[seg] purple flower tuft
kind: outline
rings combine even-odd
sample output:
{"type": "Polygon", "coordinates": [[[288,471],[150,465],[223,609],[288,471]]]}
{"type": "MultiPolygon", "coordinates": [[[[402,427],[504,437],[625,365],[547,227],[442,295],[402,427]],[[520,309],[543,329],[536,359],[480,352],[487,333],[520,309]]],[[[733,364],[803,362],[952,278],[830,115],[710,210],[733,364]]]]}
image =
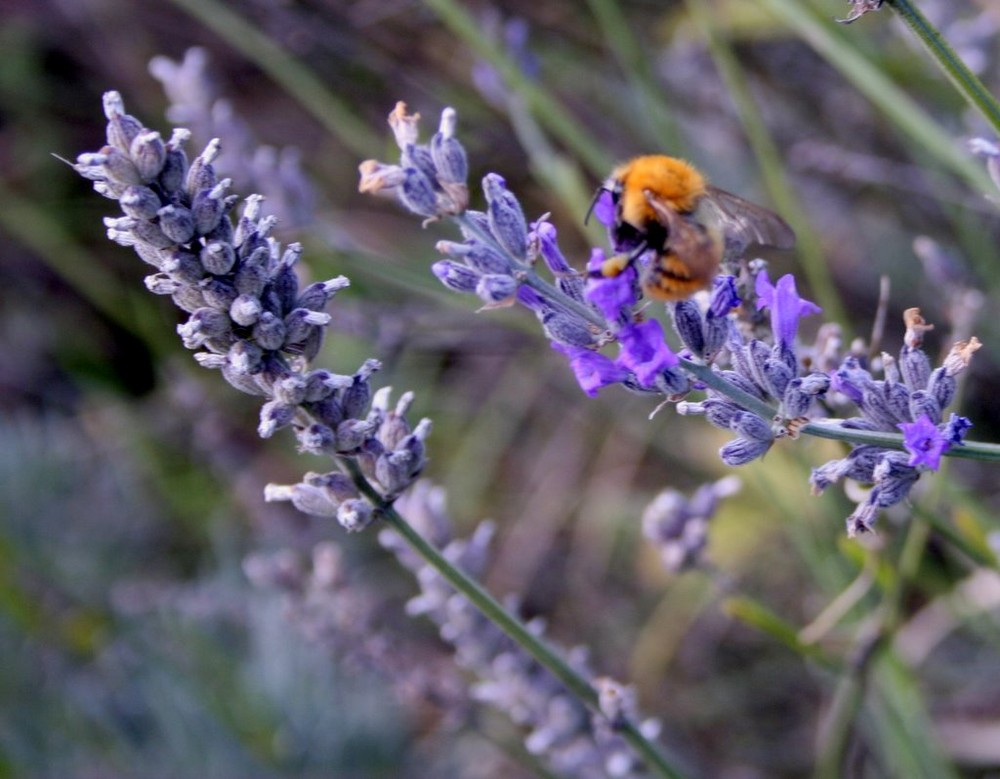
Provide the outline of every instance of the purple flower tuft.
{"type": "Polygon", "coordinates": [[[675,367],[679,364],[679,360],[666,343],[660,321],[651,319],[640,324],[623,327],[619,334],[619,339],[622,349],[617,361],[619,365],[633,372],[641,385],[646,388],[653,386],[655,379],[665,370],[675,367]]]}
{"type": "Polygon", "coordinates": [[[591,397],[595,397],[599,389],[605,386],[623,381],[629,373],[606,356],[598,352],[557,342],[551,342],[552,347],[569,358],[571,367],[583,391],[591,397]]]}
{"type": "Polygon", "coordinates": [[[602,266],[606,257],[601,249],[594,249],[588,262],[588,278],[585,289],[585,298],[595,306],[608,321],[618,321],[623,308],[630,306],[636,302],[636,271],[631,265],[617,275],[606,277],[602,275],[602,266]]]}
{"type": "Polygon", "coordinates": [[[741,301],[737,291],[735,276],[730,275],[722,275],[716,277],[713,282],[713,288],[708,311],[709,317],[722,318],[728,315],[732,309],[740,305],[741,301]]]}
{"type": "Polygon", "coordinates": [[[821,308],[813,302],[803,299],[798,295],[794,278],[790,273],[781,277],[776,284],[772,284],[766,271],[762,270],[756,277],[757,309],[771,308],[771,326],[778,343],[791,346],[796,338],[799,318],[821,312],[821,308]]]}
{"type": "Polygon", "coordinates": [[[941,456],[951,445],[949,440],[933,423],[928,416],[923,414],[915,422],[898,424],[898,427],[903,431],[905,448],[910,454],[908,465],[912,467],[923,465],[932,470],[937,470],[940,464],[941,456]]]}
{"type": "Polygon", "coordinates": [[[612,195],[610,191],[604,189],[599,193],[594,202],[592,213],[597,220],[603,225],[607,227],[611,226],[616,220],[616,209],[612,195]]]}
{"type": "Polygon", "coordinates": [[[964,440],[965,435],[972,426],[971,422],[968,418],[952,413],[942,432],[949,445],[962,445],[964,440]]]}

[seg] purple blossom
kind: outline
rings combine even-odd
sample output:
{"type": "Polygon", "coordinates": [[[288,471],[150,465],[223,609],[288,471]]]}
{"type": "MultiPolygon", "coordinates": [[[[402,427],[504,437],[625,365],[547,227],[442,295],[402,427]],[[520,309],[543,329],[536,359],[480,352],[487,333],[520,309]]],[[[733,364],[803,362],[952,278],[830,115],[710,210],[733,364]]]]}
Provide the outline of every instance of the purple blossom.
{"type": "Polygon", "coordinates": [[[599,309],[602,315],[609,321],[617,321],[621,315],[622,309],[632,305],[636,299],[636,270],[631,265],[615,276],[602,276],[602,269],[605,258],[603,250],[595,248],[588,263],[588,278],[585,290],[585,298],[599,309]]]}
{"type": "Polygon", "coordinates": [[[926,414],[922,414],[917,420],[911,423],[904,423],[897,425],[904,433],[904,446],[910,454],[908,465],[912,467],[923,465],[932,470],[938,470],[940,463],[940,459],[944,452],[950,447],[951,443],[926,414]]]}
{"type": "Polygon", "coordinates": [[[591,397],[595,397],[599,389],[605,386],[623,381],[629,373],[614,361],[602,354],[588,349],[552,342],[551,347],[569,358],[571,367],[583,391],[591,397]]]}
{"type": "Polygon", "coordinates": [[[772,284],[766,271],[762,270],[756,277],[757,310],[767,307],[771,310],[771,327],[779,344],[791,346],[796,338],[799,319],[808,315],[820,313],[822,309],[813,302],[803,299],[798,295],[794,278],[791,274],[786,274],[779,279],[776,284],[772,284]]]}
{"type": "Polygon", "coordinates": [[[968,418],[952,413],[943,430],[943,434],[950,445],[962,445],[964,440],[965,435],[972,426],[971,422],[968,418]]]}
{"type": "Polygon", "coordinates": [[[732,309],[740,305],[741,301],[737,291],[735,276],[730,275],[720,275],[714,279],[712,293],[708,311],[709,316],[717,318],[726,317],[732,309]]]}
{"type": "Polygon", "coordinates": [[[623,327],[619,334],[619,339],[622,349],[617,364],[633,372],[641,385],[646,388],[653,386],[655,379],[666,370],[675,367],[679,364],[679,359],[665,342],[662,326],[658,320],[651,319],[638,325],[630,325],[623,327]]]}

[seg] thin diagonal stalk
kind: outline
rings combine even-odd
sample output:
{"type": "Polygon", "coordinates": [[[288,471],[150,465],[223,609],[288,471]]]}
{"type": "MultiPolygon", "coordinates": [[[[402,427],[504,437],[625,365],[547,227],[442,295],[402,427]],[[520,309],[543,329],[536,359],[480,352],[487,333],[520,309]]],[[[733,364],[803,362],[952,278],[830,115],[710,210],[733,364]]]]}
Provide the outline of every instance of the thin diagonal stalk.
{"type": "Polygon", "coordinates": [[[1000,104],[943,38],[938,31],[910,0],[887,0],[887,5],[898,13],[923,44],[956,88],[971,105],[977,109],[992,126],[995,132],[1000,136],[1000,104]]]}
{"type": "Polygon", "coordinates": [[[956,144],[953,137],[939,126],[923,109],[888,78],[885,73],[866,58],[841,35],[832,31],[829,24],[819,19],[804,0],[757,0],[760,4],[773,12],[775,16],[789,25],[859,91],[892,120],[901,131],[960,176],[976,191],[984,192],[996,189],[986,172],[956,144]]]}
{"type": "MultiPolygon", "coordinates": [[[[431,544],[424,539],[391,505],[386,503],[364,476],[356,462],[344,457],[343,462],[359,490],[379,507],[382,517],[410,546],[420,557],[437,571],[443,578],[501,630],[555,676],[567,689],[590,709],[600,714],[597,693],[589,681],[574,670],[560,654],[534,634],[519,620],[512,615],[477,582],[452,564],[431,544]]],[[[626,721],[619,730],[623,738],[657,775],[674,779],[682,779],[684,775],[667,758],[660,750],[641,733],[634,723],[626,721]]]]}

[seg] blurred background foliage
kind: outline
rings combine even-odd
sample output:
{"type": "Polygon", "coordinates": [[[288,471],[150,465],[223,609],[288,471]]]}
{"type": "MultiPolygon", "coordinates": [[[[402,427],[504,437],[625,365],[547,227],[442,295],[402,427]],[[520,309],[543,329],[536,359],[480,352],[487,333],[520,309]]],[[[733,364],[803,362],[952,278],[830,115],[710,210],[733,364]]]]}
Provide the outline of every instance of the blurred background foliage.
{"type": "MultiPolygon", "coordinates": [[[[267,202],[281,212],[280,238],[305,243],[303,272],[315,280],[345,273],[354,284],[331,305],[335,329],[316,365],[349,374],[368,355],[384,362],[378,382],[416,391],[416,413],[434,419],[429,477],[445,486],[460,535],[489,515],[500,527],[487,585],[498,595],[518,594],[527,616],[544,616],[556,641],[590,646],[595,668],[636,685],[644,712],[662,718],[665,744],[700,776],[799,777],[811,772],[821,720],[835,698],[836,676],[731,601],[724,610],[719,577],[795,630],[810,623],[853,582],[859,595],[819,637],[826,653],[844,659],[894,575],[912,506],[884,517],[875,544],[846,542],[843,521],[852,504],[839,490],[808,496],[808,469],[843,451],[830,441],[785,442],[739,473],[745,483],[711,527],[709,557],[718,573],[669,576],[641,535],[640,514],[652,495],[669,485],[686,491],[726,473],[715,452],[726,438],[699,419],[652,412],[649,400],[614,388],[590,401],[522,310],[474,313],[475,301],[445,293],[428,271],[436,241],[456,237],[448,225],[421,226],[395,206],[358,195],[356,169],[361,158],[394,156],[385,117],[398,99],[423,114],[429,134],[442,107],[455,106],[476,182],[488,170],[502,174],[532,219],[551,211],[564,251],[579,268],[600,237],[581,224],[589,198],[614,161],[641,152],[666,152],[693,160],[718,185],[779,209],[798,229],[802,251],[772,261],[843,326],[846,340],[871,337],[884,276],[891,285],[880,348],[899,351],[903,309],[917,305],[935,328],[931,352],[973,332],[982,340],[961,404],[977,440],[999,440],[1000,322],[990,314],[1000,287],[996,191],[963,140],[986,131],[888,9],[841,28],[848,7],[838,0],[737,0],[702,2],[363,0],[352,2],[7,0],[0,5],[0,591],[0,776],[535,776],[512,724],[475,706],[431,626],[403,617],[413,584],[369,534],[346,538],[339,528],[263,503],[262,485],[325,467],[294,456],[287,437],[256,439],[256,404],[197,367],[173,336],[179,313],[144,291],[135,255],[106,241],[100,218],[115,211],[59,160],[103,145],[102,91],[119,89],[129,110],[153,128],[191,127],[196,151],[224,127],[222,166],[243,195],[267,187],[236,161],[260,143],[286,161],[295,200],[267,202]],[[323,630],[279,596],[250,586],[241,567],[246,555],[287,548],[305,557],[322,538],[338,543],[345,582],[336,596],[360,605],[356,629],[323,630]],[[203,47],[212,81],[199,115],[164,117],[169,101],[147,65],[156,56],[179,62],[191,46],[203,47]]],[[[858,776],[985,776],[1000,771],[997,579],[930,533],[900,610],[895,654],[883,662],[856,724],[867,735],[850,752],[858,776]]],[[[917,500],[972,539],[998,532],[996,468],[953,460],[917,500]]],[[[993,0],[927,0],[919,5],[997,95],[1000,10],[993,0]]]]}

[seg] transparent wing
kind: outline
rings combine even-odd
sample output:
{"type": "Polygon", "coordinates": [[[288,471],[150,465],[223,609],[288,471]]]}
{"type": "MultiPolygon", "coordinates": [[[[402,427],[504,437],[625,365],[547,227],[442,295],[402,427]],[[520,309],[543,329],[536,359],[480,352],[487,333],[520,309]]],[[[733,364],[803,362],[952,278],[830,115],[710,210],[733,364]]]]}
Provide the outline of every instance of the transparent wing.
{"type": "Polygon", "coordinates": [[[709,208],[726,239],[727,246],[735,244],[741,245],[743,249],[752,244],[767,246],[782,249],[794,248],[796,239],[794,232],[782,218],[773,212],[726,191],[710,185],[707,188],[707,194],[699,204],[699,208],[709,208]]]}

